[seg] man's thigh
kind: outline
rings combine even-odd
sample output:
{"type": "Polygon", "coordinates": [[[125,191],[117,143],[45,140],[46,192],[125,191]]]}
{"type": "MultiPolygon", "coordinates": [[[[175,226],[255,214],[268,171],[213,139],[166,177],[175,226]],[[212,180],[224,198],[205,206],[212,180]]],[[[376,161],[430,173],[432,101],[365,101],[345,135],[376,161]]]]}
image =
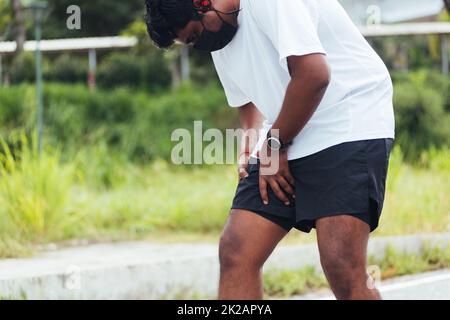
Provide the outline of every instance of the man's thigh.
{"type": "Polygon", "coordinates": [[[317,235],[317,239],[322,263],[326,269],[333,267],[339,269],[365,269],[366,263],[367,247],[370,230],[370,226],[362,220],[351,215],[344,214],[335,216],[323,218],[316,221],[317,235]]]}
{"type": "Polygon", "coordinates": [[[222,234],[220,247],[221,251],[230,252],[242,256],[242,258],[262,263],[268,258],[276,246],[284,237],[289,232],[277,224],[267,219],[256,213],[245,210],[233,209],[230,213],[229,217],[222,234]]]}

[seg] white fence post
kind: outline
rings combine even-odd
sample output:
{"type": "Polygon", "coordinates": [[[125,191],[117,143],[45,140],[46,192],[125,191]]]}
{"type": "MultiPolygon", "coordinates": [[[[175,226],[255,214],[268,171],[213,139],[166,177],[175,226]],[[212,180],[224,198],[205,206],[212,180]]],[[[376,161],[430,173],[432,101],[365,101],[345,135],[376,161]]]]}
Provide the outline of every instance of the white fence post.
{"type": "Polygon", "coordinates": [[[88,53],[89,61],[88,81],[88,85],[90,89],[94,89],[96,85],[96,77],[97,61],[97,57],[96,50],[94,49],[89,49],[88,53]]]}
{"type": "Polygon", "coordinates": [[[191,80],[190,79],[190,72],[189,53],[189,49],[187,46],[183,46],[181,49],[181,74],[182,80],[183,82],[191,80]]]}

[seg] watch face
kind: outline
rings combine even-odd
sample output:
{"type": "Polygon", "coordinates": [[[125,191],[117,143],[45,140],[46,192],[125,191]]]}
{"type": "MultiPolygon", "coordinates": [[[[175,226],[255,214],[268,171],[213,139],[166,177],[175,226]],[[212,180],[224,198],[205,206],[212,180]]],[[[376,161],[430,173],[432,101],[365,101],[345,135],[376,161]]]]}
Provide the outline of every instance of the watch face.
{"type": "Polygon", "coordinates": [[[268,140],[268,144],[269,148],[276,151],[281,149],[281,142],[277,138],[271,137],[268,140]]]}

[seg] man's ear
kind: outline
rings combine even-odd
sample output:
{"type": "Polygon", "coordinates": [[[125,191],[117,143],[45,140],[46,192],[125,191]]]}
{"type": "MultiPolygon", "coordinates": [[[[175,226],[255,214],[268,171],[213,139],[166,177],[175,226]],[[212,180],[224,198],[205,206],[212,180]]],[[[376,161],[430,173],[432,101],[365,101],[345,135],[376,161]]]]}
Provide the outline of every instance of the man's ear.
{"type": "Polygon", "coordinates": [[[193,0],[194,14],[194,20],[199,21],[204,17],[205,13],[206,13],[212,10],[212,4],[211,0],[193,0]]]}
{"type": "Polygon", "coordinates": [[[198,12],[205,13],[212,10],[212,4],[211,0],[193,0],[193,5],[194,7],[198,12]]]}

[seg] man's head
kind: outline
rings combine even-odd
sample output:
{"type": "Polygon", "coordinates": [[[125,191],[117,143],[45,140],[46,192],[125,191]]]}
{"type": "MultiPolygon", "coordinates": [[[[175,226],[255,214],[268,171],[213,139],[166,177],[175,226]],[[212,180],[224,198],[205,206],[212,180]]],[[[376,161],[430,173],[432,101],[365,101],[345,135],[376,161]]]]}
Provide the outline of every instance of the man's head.
{"type": "Polygon", "coordinates": [[[229,16],[229,13],[224,13],[222,10],[226,11],[233,10],[232,14],[237,12],[235,6],[239,7],[239,1],[231,0],[217,0],[213,1],[209,0],[146,0],[147,15],[146,18],[147,27],[150,37],[157,47],[162,48],[169,48],[176,41],[186,44],[193,44],[196,49],[207,51],[215,51],[222,48],[231,41],[236,32],[237,21],[236,16],[229,16]]]}

